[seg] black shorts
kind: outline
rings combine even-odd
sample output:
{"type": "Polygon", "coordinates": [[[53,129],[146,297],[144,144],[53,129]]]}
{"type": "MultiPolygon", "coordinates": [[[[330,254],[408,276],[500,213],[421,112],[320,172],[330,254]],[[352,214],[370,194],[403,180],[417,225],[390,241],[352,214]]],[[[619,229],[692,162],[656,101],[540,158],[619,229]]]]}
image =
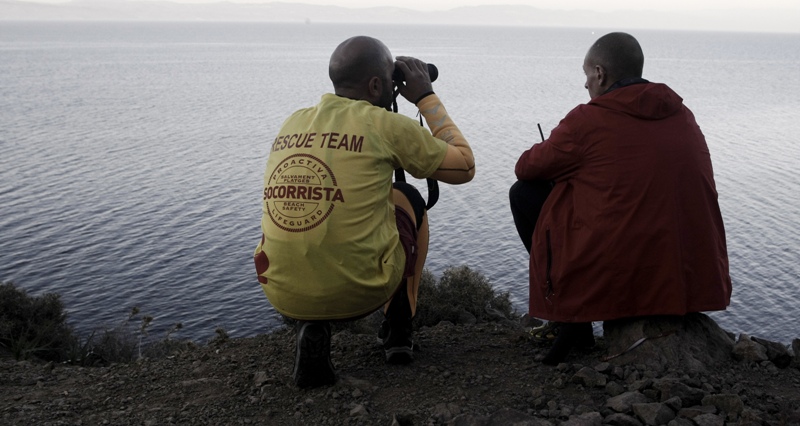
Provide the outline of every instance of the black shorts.
{"type": "Polygon", "coordinates": [[[393,188],[399,190],[410,202],[414,211],[414,216],[416,220],[417,230],[419,230],[421,226],[424,213],[426,207],[426,203],[419,191],[413,186],[405,182],[393,182],[393,188]]]}
{"type": "Polygon", "coordinates": [[[404,182],[395,182],[392,186],[404,194],[409,200],[412,206],[416,220],[416,228],[409,212],[399,206],[395,206],[396,225],[398,230],[400,242],[403,247],[406,258],[404,269],[403,279],[414,275],[418,255],[417,244],[418,232],[421,226],[425,208],[425,202],[418,190],[409,184],[404,182]]]}

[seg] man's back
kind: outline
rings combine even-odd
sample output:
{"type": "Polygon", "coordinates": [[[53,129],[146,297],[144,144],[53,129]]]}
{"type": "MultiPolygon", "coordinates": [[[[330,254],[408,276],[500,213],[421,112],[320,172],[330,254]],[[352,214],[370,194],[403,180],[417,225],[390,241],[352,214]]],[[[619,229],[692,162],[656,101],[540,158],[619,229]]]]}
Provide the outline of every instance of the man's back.
{"type": "Polygon", "coordinates": [[[272,304],[283,313],[295,318],[320,319],[351,317],[376,309],[392,294],[387,282],[393,286],[400,280],[405,257],[399,242],[391,196],[393,170],[400,166],[413,175],[426,176],[436,170],[444,156],[446,145],[408,117],[394,114],[365,102],[326,94],[317,106],[297,111],[284,123],[270,153],[264,180],[264,213],[262,222],[265,238],[262,248],[269,262],[265,290],[272,304]]]}
{"type": "Polygon", "coordinates": [[[558,126],[545,144],[536,145],[517,164],[519,178],[555,180],[555,185],[545,204],[534,234],[531,262],[531,289],[531,314],[560,321],[593,321],[645,315],[671,314],[724,309],[729,300],[730,288],[723,223],[719,210],[710,157],[704,138],[691,113],[673,91],[661,84],[642,83],[616,89],[574,109],[558,126]]]}

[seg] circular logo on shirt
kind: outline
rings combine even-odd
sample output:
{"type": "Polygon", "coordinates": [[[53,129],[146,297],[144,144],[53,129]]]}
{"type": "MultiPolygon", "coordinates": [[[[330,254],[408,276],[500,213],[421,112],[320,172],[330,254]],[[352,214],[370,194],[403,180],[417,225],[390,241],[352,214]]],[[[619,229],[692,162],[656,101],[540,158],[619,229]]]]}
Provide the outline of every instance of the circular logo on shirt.
{"type": "Polygon", "coordinates": [[[283,160],[271,173],[263,194],[267,207],[268,214],[273,223],[281,229],[291,232],[303,232],[314,228],[324,221],[334,210],[335,202],[344,202],[342,191],[337,186],[336,179],[329,166],[314,156],[307,154],[294,154],[283,160]]]}

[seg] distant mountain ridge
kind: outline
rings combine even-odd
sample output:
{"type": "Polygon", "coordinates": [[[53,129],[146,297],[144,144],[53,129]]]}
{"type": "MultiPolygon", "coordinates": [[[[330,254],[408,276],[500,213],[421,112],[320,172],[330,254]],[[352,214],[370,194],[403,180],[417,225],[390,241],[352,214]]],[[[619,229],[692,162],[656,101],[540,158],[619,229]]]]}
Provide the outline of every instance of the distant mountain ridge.
{"type": "Polygon", "coordinates": [[[37,3],[12,0],[0,0],[0,21],[75,21],[242,22],[355,23],[400,24],[522,26],[645,29],[781,32],[800,33],[800,10],[747,10],[743,9],[671,12],[643,11],[614,11],[602,12],[583,10],[554,10],[514,5],[491,5],[455,8],[444,12],[419,11],[397,7],[375,7],[362,9],[276,2],[256,4],[245,4],[225,2],[198,4],[175,3],[166,1],[90,0],[78,0],[60,4],[37,3]]]}

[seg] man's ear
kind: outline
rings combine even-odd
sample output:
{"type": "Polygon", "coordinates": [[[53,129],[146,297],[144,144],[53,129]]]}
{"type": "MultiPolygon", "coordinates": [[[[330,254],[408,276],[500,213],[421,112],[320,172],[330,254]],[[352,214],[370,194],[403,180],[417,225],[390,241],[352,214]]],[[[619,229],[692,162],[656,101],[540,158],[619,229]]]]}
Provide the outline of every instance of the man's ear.
{"type": "Polygon", "coordinates": [[[374,76],[369,79],[368,85],[368,91],[370,98],[379,99],[383,91],[382,85],[383,83],[379,77],[374,76]]]}
{"type": "Polygon", "coordinates": [[[609,80],[608,75],[606,71],[603,66],[599,65],[595,65],[596,71],[596,76],[597,82],[599,87],[603,87],[604,88],[609,86],[608,78],[609,80]]]}

